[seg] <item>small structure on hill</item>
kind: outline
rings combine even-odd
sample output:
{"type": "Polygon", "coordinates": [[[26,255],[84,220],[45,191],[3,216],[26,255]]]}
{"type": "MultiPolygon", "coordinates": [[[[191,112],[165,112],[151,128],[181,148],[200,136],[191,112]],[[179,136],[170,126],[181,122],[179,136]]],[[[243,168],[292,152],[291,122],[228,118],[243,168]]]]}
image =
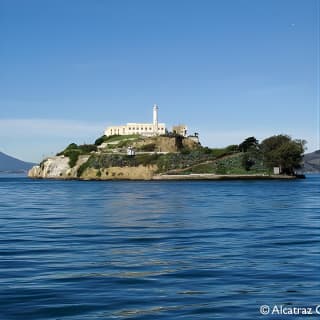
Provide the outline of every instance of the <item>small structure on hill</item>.
{"type": "Polygon", "coordinates": [[[273,167],[273,171],[274,175],[280,175],[281,173],[281,167],[273,167]]]}
{"type": "Polygon", "coordinates": [[[196,131],[193,135],[190,135],[187,137],[195,142],[200,144],[199,135],[196,131]]]}
{"type": "Polygon", "coordinates": [[[172,129],[172,132],[176,134],[178,134],[184,137],[187,137],[187,126],[182,124],[178,124],[180,125],[174,125],[172,129]]]}
{"type": "Polygon", "coordinates": [[[127,155],[130,156],[135,156],[135,149],[131,146],[130,145],[127,149],[127,155]]]}

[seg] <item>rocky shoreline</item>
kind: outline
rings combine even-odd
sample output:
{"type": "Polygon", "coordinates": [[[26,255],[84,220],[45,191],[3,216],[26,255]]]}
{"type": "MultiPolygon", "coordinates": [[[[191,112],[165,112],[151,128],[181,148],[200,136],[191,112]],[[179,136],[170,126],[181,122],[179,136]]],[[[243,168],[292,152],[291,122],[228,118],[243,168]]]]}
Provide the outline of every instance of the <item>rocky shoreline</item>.
{"type": "Polygon", "coordinates": [[[30,170],[27,177],[34,179],[43,179],[66,180],[95,181],[184,181],[207,180],[217,181],[234,180],[292,180],[300,178],[306,178],[303,176],[276,175],[256,174],[212,174],[208,173],[198,174],[156,174],[155,172],[156,168],[152,167],[145,167],[141,166],[134,168],[128,168],[114,167],[102,172],[100,175],[97,175],[98,170],[91,169],[87,170],[83,176],[77,177],[74,170],[68,170],[62,174],[55,170],[52,171],[44,170],[37,166],[30,170]]]}
{"type": "Polygon", "coordinates": [[[299,176],[277,175],[254,174],[243,175],[237,174],[220,175],[214,174],[190,174],[188,175],[156,175],[152,177],[152,180],[174,180],[178,181],[183,180],[293,180],[299,178],[304,178],[299,176]]]}

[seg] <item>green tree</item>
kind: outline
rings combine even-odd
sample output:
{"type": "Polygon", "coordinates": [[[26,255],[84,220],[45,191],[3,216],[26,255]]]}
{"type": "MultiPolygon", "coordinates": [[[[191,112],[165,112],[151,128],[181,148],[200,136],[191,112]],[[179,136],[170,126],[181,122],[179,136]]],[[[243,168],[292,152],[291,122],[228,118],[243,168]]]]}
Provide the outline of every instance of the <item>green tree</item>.
{"type": "Polygon", "coordinates": [[[70,150],[79,148],[78,147],[78,145],[76,143],[73,143],[69,144],[65,150],[70,150]]]}
{"type": "Polygon", "coordinates": [[[227,169],[225,164],[222,162],[218,162],[217,165],[216,170],[216,174],[225,174],[227,173],[227,169]]]}
{"type": "Polygon", "coordinates": [[[88,144],[82,144],[84,145],[79,145],[78,148],[81,152],[82,154],[86,154],[91,152],[93,151],[97,151],[97,147],[96,145],[88,144]]]}
{"type": "Polygon", "coordinates": [[[226,153],[230,154],[239,152],[239,146],[237,145],[230,145],[225,148],[226,149],[226,153]]]}
{"type": "Polygon", "coordinates": [[[259,144],[258,140],[254,137],[247,137],[240,145],[239,143],[239,147],[238,147],[241,152],[247,152],[250,148],[251,150],[253,149],[257,150],[259,148],[259,144]]]}
{"type": "Polygon", "coordinates": [[[306,140],[293,140],[290,136],[281,134],[270,137],[261,142],[261,150],[265,165],[271,169],[274,167],[280,167],[282,172],[290,175],[294,174],[295,170],[301,167],[302,158],[305,150],[306,140]]]}
{"type": "Polygon", "coordinates": [[[94,144],[97,146],[101,145],[107,138],[107,137],[108,136],[104,135],[95,140],[94,144]]]}

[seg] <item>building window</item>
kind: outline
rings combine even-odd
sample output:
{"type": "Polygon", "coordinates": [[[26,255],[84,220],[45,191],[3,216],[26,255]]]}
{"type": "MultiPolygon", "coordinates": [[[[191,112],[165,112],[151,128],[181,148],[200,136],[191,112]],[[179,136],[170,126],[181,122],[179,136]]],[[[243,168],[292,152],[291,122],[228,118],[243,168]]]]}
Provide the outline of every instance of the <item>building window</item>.
{"type": "Polygon", "coordinates": [[[131,127],[127,128],[130,130],[131,130],[131,127]]]}
{"type": "Polygon", "coordinates": [[[150,126],[149,130],[151,131],[152,129],[150,126]]]}

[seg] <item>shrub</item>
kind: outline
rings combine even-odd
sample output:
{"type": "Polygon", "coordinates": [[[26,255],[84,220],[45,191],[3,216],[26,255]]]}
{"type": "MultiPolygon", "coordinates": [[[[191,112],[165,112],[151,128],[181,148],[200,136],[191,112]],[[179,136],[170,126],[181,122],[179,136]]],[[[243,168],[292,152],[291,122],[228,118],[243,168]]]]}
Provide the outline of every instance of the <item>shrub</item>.
{"type": "Polygon", "coordinates": [[[203,153],[206,154],[211,154],[212,152],[212,150],[211,149],[207,147],[203,147],[202,150],[203,153]]]}
{"type": "Polygon", "coordinates": [[[216,172],[218,174],[226,174],[227,172],[227,170],[225,164],[221,162],[220,161],[217,165],[216,172]]]}
{"type": "Polygon", "coordinates": [[[93,144],[85,144],[78,146],[78,148],[81,152],[83,154],[87,154],[93,151],[97,151],[97,146],[93,144]]]}
{"type": "Polygon", "coordinates": [[[80,152],[77,150],[69,150],[64,153],[65,156],[69,157],[69,165],[71,168],[75,166],[78,160],[80,152]]]}
{"type": "Polygon", "coordinates": [[[214,157],[218,158],[226,155],[227,153],[226,149],[224,148],[213,148],[215,149],[211,149],[211,153],[214,157]]]}
{"type": "Polygon", "coordinates": [[[187,148],[185,148],[185,147],[181,149],[180,152],[181,154],[186,155],[191,153],[191,150],[187,148]]]}
{"type": "Polygon", "coordinates": [[[67,157],[69,157],[69,165],[71,168],[75,166],[78,160],[79,156],[79,155],[86,154],[90,153],[92,151],[96,151],[97,149],[96,145],[86,144],[78,146],[78,145],[74,143],[70,143],[66,149],[59,153],[57,153],[57,156],[59,156],[63,155],[67,157]]]}
{"type": "Polygon", "coordinates": [[[81,165],[80,166],[77,171],[77,177],[81,177],[81,176],[85,170],[89,167],[90,167],[91,162],[92,164],[93,156],[90,156],[88,160],[81,165]]]}
{"type": "Polygon", "coordinates": [[[107,137],[108,136],[104,135],[95,140],[94,145],[98,146],[102,144],[102,143],[106,141],[107,137]]]}
{"type": "Polygon", "coordinates": [[[75,143],[72,143],[68,145],[66,149],[66,150],[77,149],[78,147],[79,146],[75,143]]]}
{"type": "Polygon", "coordinates": [[[76,150],[78,149],[78,145],[74,143],[69,144],[63,151],[62,151],[58,153],[57,152],[57,156],[59,156],[63,155],[67,156],[67,153],[71,151],[72,150],[76,150]]]}
{"type": "Polygon", "coordinates": [[[225,149],[228,154],[236,153],[239,152],[239,149],[238,145],[230,145],[225,148],[225,149]]]}
{"type": "Polygon", "coordinates": [[[206,164],[201,164],[193,166],[190,170],[187,170],[191,173],[214,173],[215,171],[212,163],[208,163],[206,164]]]}
{"type": "Polygon", "coordinates": [[[159,155],[157,154],[150,154],[152,155],[146,154],[135,155],[135,162],[136,166],[140,165],[147,166],[147,165],[156,164],[159,157],[159,155]]]}
{"type": "Polygon", "coordinates": [[[128,146],[130,143],[131,145],[131,141],[129,140],[124,140],[120,141],[118,144],[111,146],[109,144],[109,147],[114,148],[114,147],[121,148],[128,146]]]}
{"type": "Polygon", "coordinates": [[[151,152],[155,150],[156,144],[154,143],[150,143],[148,144],[143,145],[140,147],[139,148],[140,151],[151,152]]]}

